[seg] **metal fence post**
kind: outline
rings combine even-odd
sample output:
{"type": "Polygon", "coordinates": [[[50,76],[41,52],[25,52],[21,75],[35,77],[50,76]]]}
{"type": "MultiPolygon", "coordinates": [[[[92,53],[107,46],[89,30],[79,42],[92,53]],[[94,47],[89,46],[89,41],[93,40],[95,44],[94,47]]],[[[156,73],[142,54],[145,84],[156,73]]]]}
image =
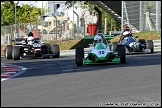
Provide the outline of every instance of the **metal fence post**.
{"type": "Polygon", "coordinates": [[[122,5],[121,9],[122,7],[121,11],[122,9],[121,15],[122,13],[121,17],[122,15],[121,20],[121,32],[123,30],[124,22],[124,12],[123,14],[124,10],[123,7],[124,9],[124,1],[122,1],[122,5]]]}
{"type": "Polygon", "coordinates": [[[57,18],[52,12],[52,16],[56,19],[56,25],[55,29],[56,39],[57,41],[57,18]]]}
{"type": "Polygon", "coordinates": [[[107,18],[105,18],[105,25],[104,34],[107,34],[107,18]]]}
{"type": "Polygon", "coordinates": [[[38,38],[38,22],[36,20],[36,38],[38,38]]]}
{"type": "MultiPolygon", "coordinates": [[[[75,13],[77,16],[77,27],[76,25],[77,31],[77,36],[78,38],[79,30],[79,16],[74,10],[73,13],[75,13]]],[[[75,30],[73,34],[74,35],[75,35],[75,30]]],[[[73,27],[74,31],[75,29],[74,28],[74,24],[73,27]]],[[[73,23],[74,23],[74,22],[73,21],[73,23]]],[[[73,36],[73,37],[74,37],[75,36],[73,36]]]]}
{"type": "Polygon", "coordinates": [[[11,28],[10,37],[10,45],[12,45],[12,26],[11,24],[11,28]]]}
{"type": "Polygon", "coordinates": [[[142,25],[143,20],[143,16],[142,7],[142,2],[144,1],[140,1],[140,12],[139,21],[140,19],[139,24],[139,31],[143,31],[143,23],[142,25]]]}
{"type": "Polygon", "coordinates": [[[6,25],[5,27],[5,40],[6,38],[6,25]]]}
{"type": "Polygon", "coordinates": [[[160,9],[161,1],[156,1],[156,30],[159,31],[160,31],[160,23],[161,25],[160,18],[160,13],[161,7],[160,9]]]}
{"type": "Polygon", "coordinates": [[[18,23],[18,39],[20,36],[20,23],[18,23]]]}

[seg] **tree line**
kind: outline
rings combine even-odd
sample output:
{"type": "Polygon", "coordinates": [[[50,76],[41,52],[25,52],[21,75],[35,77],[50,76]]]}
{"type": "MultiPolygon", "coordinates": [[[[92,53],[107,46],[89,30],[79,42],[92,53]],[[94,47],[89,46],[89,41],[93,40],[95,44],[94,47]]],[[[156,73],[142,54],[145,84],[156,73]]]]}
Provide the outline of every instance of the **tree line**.
{"type": "MultiPolygon", "coordinates": [[[[40,19],[44,13],[48,12],[50,10],[43,9],[42,11],[42,9],[32,5],[25,4],[21,6],[16,6],[16,14],[15,11],[15,5],[13,1],[1,1],[1,26],[6,26],[15,24],[15,15],[16,17],[16,23],[20,23],[20,24],[24,23],[28,23],[33,22],[40,20],[40,19]]],[[[87,1],[83,2],[81,1],[77,1],[80,5],[79,6],[84,9],[88,7],[88,11],[91,12],[93,10],[95,5],[102,13],[102,28],[104,28],[105,17],[106,19],[107,17],[107,30],[110,30],[110,28],[120,28],[121,23],[117,21],[101,8],[96,4],[92,1],[87,1]],[[111,26],[113,27],[110,27],[111,26]]],[[[76,1],[66,1],[65,5],[69,8],[73,6],[76,2],[76,1]]],[[[75,8],[77,8],[76,6],[75,8]]]]}

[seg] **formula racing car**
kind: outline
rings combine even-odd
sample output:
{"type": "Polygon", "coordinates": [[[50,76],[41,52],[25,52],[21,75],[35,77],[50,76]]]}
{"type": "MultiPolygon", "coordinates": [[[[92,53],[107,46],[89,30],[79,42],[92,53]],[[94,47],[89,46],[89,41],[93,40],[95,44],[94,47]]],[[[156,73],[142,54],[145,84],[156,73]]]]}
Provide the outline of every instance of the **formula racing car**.
{"type": "Polygon", "coordinates": [[[40,38],[34,38],[34,42],[35,40],[36,42],[32,44],[28,44],[25,42],[25,38],[15,38],[17,39],[13,40],[14,44],[12,45],[7,45],[5,49],[5,55],[6,59],[20,60],[18,59],[23,58],[29,57],[34,58],[50,58],[48,57],[58,58],[60,57],[60,53],[59,46],[58,44],[53,44],[51,47],[50,44],[46,43],[41,43],[39,39],[40,38]]]}
{"type": "Polygon", "coordinates": [[[125,46],[126,54],[130,54],[141,53],[152,53],[154,52],[154,48],[153,41],[151,40],[140,39],[137,41],[138,36],[135,36],[135,39],[134,37],[129,35],[129,36],[121,38],[119,41],[120,42],[112,42],[112,46],[114,46],[110,48],[114,51],[117,49],[117,45],[123,45],[125,46]]]}
{"type": "Polygon", "coordinates": [[[115,37],[112,35],[105,35],[101,32],[103,31],[98,31],[98,34],[95,36],[86,36],[83,38],[88,39],[94,39],[94,42],[91,44],[88,45],[91,47],[89,51],[85,51],[83,47],[77,47],[75,50],[75,59],[77,66],[82,66],[88,64],[106,64],[119,63],[123,64],[126,63],[126,58],[124,45],[117,45],[117,52],[112,51],[110,48],[110,46],[107,40],[107,39],[111,39],[115,37]],[[86,56],[84,55],[89,54],[86,56]]]}

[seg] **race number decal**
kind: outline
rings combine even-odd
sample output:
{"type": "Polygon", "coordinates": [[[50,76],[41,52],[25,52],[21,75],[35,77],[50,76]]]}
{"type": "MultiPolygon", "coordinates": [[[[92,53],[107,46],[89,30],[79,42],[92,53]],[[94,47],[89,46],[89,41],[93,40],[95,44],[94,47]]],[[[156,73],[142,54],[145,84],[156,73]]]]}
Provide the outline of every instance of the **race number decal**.
{"type": "Polygon", "coordinates": [[[106,53],[104,51],[100,50],[99,52],[98,50],[98,55],[104,55],[106,53]]]}
{"type": "Polygon", "coordinates": [[[136,42],[133,43],[135,48],[137,47],[136,42]]]}

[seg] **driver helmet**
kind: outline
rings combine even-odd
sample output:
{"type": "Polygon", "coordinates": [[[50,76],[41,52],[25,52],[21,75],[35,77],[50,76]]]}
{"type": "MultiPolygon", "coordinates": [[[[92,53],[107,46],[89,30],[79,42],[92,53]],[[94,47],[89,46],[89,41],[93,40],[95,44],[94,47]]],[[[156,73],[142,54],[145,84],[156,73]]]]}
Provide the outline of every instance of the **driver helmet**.
{"type": "Polygon", "coordinates": [[[129,31],[125,31],[125,33],[124,31],[122,35],[125,37],[127,37],[131,34],[130,33],[129,31]]]}
{"type": "Polygon", "coordinates": [[[27,38],[28,45],[29,44],[31,45],[34,44],[34,37],[30,36],[27,38]]]}
{"type": "Polygon", "coordinates": [[[28,37],[32,36],[33,38],[33,33],[31,32],[29,32],[28,37]]]}
{"type": "Polygon", "coordinates": [[[103,33],[98,33],[97,35],[101,36],[103,39],[103,33]]]}
{"type": "Polygon", "coordinates": [[[130,31],[130,27],[129,26],[125,26],[124,29],[124,31],[130,31]]]}
{"type": "Polygon", "coordinates": [[[102,37],[103,39],[104,35],[103,32],[101,31],[103,30],[99,30],[97,34],[98,35],[102,37]]]}
{"type": "Polygon", "coordinates": [[[94,38],[94,42],[96,43],[100,43],[102,41],[102,37],[100,35],[96,35],[94,38]]]}

